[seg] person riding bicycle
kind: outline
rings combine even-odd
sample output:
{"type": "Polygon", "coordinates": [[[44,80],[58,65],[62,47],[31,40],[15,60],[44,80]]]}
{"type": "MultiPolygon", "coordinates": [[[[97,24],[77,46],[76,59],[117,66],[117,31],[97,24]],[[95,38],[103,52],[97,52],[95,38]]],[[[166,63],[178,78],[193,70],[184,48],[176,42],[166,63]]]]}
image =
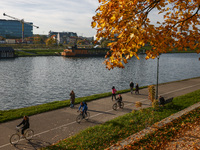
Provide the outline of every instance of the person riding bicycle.
{"type": "Polygon", "coordinates": [[[87,103],[85,102],[81,102],[79,108],[77,112],[80,111],[81,107],[82,109],[82,111],[81,111],[83,118],[86,116],[84,114],[88,115],[87,114],[87,108],[88,110],[87,103]]]}
{"type": "Polygon", "coordinates": [[[119,93],[117,100],[116,98],[116,100],[118,103],[121,108],[122,97],[119,93]]]}
{"type": "Polygon", "coordinates": [[[21,133],[24,138],[24,131],[30,127],[29,118],[28,116],[24,116],[22,122],[18,125],[16,126],[18,127],[22,125],[24,126],[21,128],[21,133]]]}

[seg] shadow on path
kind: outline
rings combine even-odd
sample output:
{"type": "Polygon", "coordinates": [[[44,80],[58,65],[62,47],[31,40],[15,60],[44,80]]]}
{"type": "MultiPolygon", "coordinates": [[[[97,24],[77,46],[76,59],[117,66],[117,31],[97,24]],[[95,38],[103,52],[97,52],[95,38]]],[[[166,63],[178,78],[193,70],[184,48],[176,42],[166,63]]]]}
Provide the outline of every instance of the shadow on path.
{"type": "Polygon", "coordinates": [[[92,119],[88,119],[90,120],[87,120],[87,122],[97,125],[103,124],[105,122],[92,119]]]}
{"type": "Polygon", "coordinates": [[[91,112],[95,112],[104,114],[115,115],[115,114],[107,112],[94,110],[88,109],[89,113],[91,110],[91,112]]]}
{"type": "Polygon", "coordinates": [[[33,138],[35,139],[33,139],[26,141],[26,140],[23,142],[19,142],[18,144],[14,145],[15,148],[19,150],[25,150],[23,149],[28,150],[34,150],[32,149],[36,150],[42,147],[45,147],[52,144],[50,142],[42,141],[44,140],[33,138]]]}

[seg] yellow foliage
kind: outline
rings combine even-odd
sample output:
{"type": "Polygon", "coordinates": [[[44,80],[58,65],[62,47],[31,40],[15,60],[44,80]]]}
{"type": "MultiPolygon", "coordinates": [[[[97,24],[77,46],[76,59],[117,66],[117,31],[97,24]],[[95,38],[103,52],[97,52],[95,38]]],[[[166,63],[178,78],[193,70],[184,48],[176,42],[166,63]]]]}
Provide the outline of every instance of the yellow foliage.
{"type": "Polygon", "coordinates": [[[138,107],[142,107],[142,103],[138,101],[138,102],[135,103],[135,107],[140,108],[138,107]]]}
{"type": "Polygon", "coordinates": [[[114,42],[114,44],[111,42],[109,45],[111,49],[111,52],[115,52],[106,58],[107,63],[106,64],[108,69],[111,69],[115,67],[119,67],[124,68],[123,64],[128,62],[124,59],[129,59],[133,57],[139,58],[137,54],[138,50],[147,43],[151,43],[152,49],[146,51],[146,59],[152,58],[153,59],[157,57],[161,53],[171,51],[176,48],[182,51],[187,47],[199,53],[200,51],[200,34],[199,27],[200,23],[199,14],[200,8],[200,4],[199,0],[195,1],[187,0],[189,1],[175,0],[159,1],[159,3],[154,0],[146,0],[142,1],[132,0],[99,0],[100,6],[97,8],[95,17],[94,15],[91,25],[93,28],[97,28],[97,32],[96,36],[100,39],[102,37],[114,42]],[[151,23],[149,17],[153,10],[157,10],[153,12],[158,12],[158,14],[163,15],[163,21],[158,21],[156,25],[151,23]],[[118,51],[121,55],[117,54],[118,51]]]}
{"type": "Polygon", "coordinates": [[[93,28],[96,27],[96,22],[92,22],[92,25],[91,25],[93,28]]]}

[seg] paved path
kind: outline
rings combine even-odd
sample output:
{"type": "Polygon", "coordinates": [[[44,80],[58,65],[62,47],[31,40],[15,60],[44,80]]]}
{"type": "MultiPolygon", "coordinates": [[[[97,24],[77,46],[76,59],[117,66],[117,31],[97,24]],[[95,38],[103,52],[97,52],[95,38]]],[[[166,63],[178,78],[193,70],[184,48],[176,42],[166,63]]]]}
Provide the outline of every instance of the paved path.
{"type": "MultiPolygon", "coordinates": [[[[115,111],[111,109],[114,102],[112,102],[111,97],[104,98],[94,101],[88,102],[89,111],[91,116],[89,121],[84,121],[79,124],[75,121],[77,114],[78,105],[76,105],[74,109],[68,107],[36,115],[30,117],[31,128],[35,131],[35,137],[30,141],[22,140],[15,146],[11,146],[9,143],[9,138],[15,131],[15,127],[23,119],[19,119],[12,121],[0,124],[0,134],[1,132],[0,141],[0,150],[12,150],[16,149],[19,150],[23,149],[30,150],[35,150],[40,147],[45,146],[51,144],[75,134],[88,127],[100,124],[112,119],[130,112],[134,109],[136,109],[133,104],[137,101],[141,101],[143,103],[143,107],[150,107],[150,102],[148,99],[148,88],[140,90],[140,95],[137,95],[128,93],[122,94],[123,100],[125,104],[125,108],[123,110],[119,110],[115,111]]],[[[163,84],[159,86],[159,95],[164,96],[167,100],[167,98],[179,96],[200,89],[200,77],[195,79],[185,80],[184,81],[168,83],[169,84],[163,84]]]]}

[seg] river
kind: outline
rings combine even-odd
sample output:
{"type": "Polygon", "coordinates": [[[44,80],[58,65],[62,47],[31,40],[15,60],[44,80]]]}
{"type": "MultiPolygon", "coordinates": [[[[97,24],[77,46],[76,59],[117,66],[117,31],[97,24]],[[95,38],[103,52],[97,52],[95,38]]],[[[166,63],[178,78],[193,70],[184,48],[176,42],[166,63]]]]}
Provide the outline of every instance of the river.
{"type": "MultiPolygon", "coordinates": [[[[144,55],[140,55],[140,61],[135,58],[128,61],[128,64],[125,65],[125,69],[116,68],[110,71],[106,69],[104,63],[103,65],[104,58],[67,58],[58,56],[30,57],[21,57],[13,59],[0,59],[0,86],[1,84],[0,93],[0,110],[6,110],[19,108],[41,104],[49,102],[69,99],[69,94],[71,90],[74,90],[76,97],[81,97],[101,93],[110,92],[113,85],[117,90],[128,89],[130,81],[137,83],[141,86],[156,84],[157,66],[157,59],[152,59],[146,60],[144,55]]],[[[179,53],[177,54],[161,54],[159,61],[159,83],[163,83],[173,81],[197,77],[200,77],[200,67],[199,54],[191,53],[179,53]]]]}

